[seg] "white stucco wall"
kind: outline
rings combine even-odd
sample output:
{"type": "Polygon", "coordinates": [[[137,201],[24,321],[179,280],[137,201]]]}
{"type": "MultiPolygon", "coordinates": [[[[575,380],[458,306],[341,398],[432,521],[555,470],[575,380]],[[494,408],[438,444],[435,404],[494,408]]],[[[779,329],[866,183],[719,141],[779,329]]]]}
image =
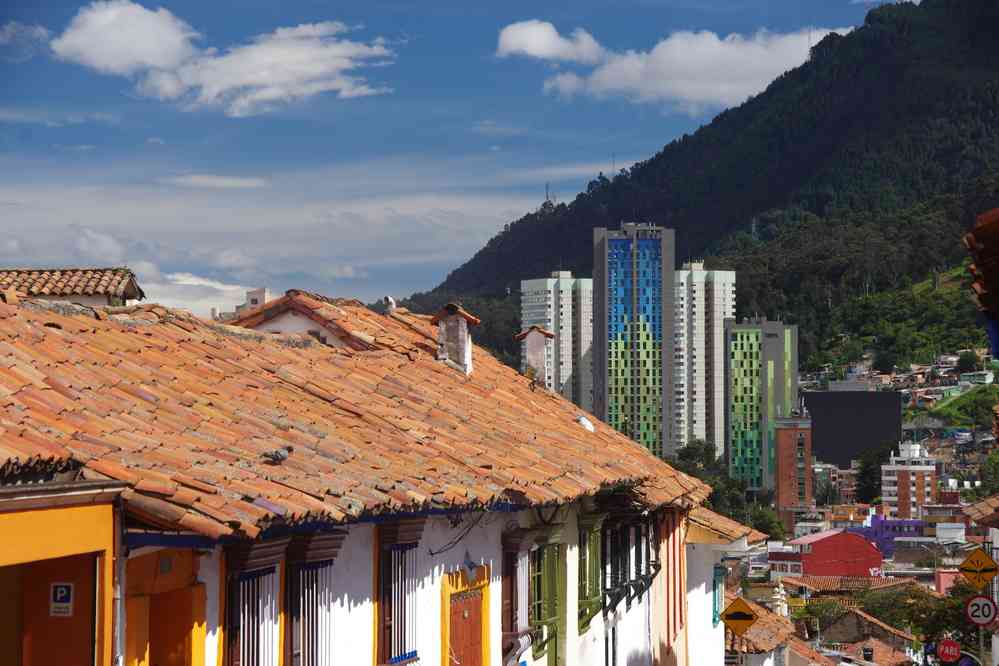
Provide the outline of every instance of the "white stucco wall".
{"type": "Polygon", "coordinates": [[[307,334],[311,331],[318,331],[322,341],[330,345],[340,347],[345,345],[331,332],[317,322],[296,311],[287,311],[255,327],[256,331],[271,333],[294,334],[307,334]]]}
{"type": "MultiPolygon", "coordinates": [[[[72,296],[46,297],[44,296],[32,296],[32,298],[54,302],[73,303],[90,307],[97,307],[109,305],[109,298],[106,296],[82,295],[74,295],[72,296]]],[[[133,301],[128,303],[135,303],[133,301]]]]}
{"type": "Polygon", "coordinates": [[[206,603],[205,666],[222,666],[219,651],[221,613],[220,612],[220,564],[222,553],[221,548],[216,548],[210,552],[200,555],[198,563],[198,581],[205,585],[206,597],[206,603]]]}
{"type": "Polygon", "coordinates": [[[687,544],[686,548],[687,570],[687,602],[688,606],[687,627],[692,656],[696,658],[696,666],[722,666],[724,662],[724,626],[723,622],[713,623],[713,586],[714,566],[721,561],[721,553],[709,545],[687,544]]]}
{"type": "Polygon", "coordinates": [[[746,654],[745,657],[744,666],[778,666],[774,651],[769,653],[757,654],[746,654]]]}

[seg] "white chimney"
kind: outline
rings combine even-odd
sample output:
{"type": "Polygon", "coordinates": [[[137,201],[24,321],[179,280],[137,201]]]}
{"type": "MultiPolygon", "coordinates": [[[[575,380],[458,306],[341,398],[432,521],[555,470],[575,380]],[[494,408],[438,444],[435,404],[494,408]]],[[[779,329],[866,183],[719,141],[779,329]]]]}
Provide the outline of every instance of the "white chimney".
{"type": "Polygon", "coordinates": [[[437,358],[441,361],[466,375],[470,375],[472,371],[472,344],[470,332],[470,327],[480,323],[479,319],[466,312],[458,304],[448,303],[432,318],[431,323],[438,326],[438,347],[437,358]]]}
{"type": "Polygon", "coordinates": [[[554,356],[554,334],[538,326],[532,326],[514,337],[521,342],[524,349],[525,366],[523,370],[527,374],[529,369],[533,369],[533,378],[536,383],[551,390],[552,370],[552,360],[554,356]]]}

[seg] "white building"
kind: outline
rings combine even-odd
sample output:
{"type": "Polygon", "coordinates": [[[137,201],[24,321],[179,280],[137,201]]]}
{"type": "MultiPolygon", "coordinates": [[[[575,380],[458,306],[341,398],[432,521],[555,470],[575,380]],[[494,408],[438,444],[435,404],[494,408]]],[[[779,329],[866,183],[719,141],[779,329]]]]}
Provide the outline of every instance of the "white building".
{"type": "Polygon", "coordinates": [[[881,486],[882,498],[888,518],[917,519],[921,517],[923,505],[934,503],[936,496],[936,460],[922,444],[910,442],[904,442],[899,445],[899,450],[897,454],[893,452],[888,463],[881,466],[882,475],[881,486]]]}
{"type": "Polygon", "coordinates": [[[718,456],[723,455],[725,443],[725,365],[724,320],[736,317],[736,275],[735,271],[705,270],[702,262],[686,262],[675,274],[675,299],[674,396],[675,447],[681,447],[694,440],[700,439],[714,444],[718,456]]]}
{"type": "MultiPolygon", "coordinates": [[[[535,325],[555,334],[552,347],[552,376],[546,384],[590,413],[593,408],[592,385],[593,288],[591,279],[573,278],[570,271],[552,272],[550,278],[521,281],[521,329],[526,330],[535,325]]],[[[521,351],[521,370],[527,370],[526,350],[521,351]]]]}
{"type": "Polygon", "coordinates": [[[765,535],[702,507],[696,507],[689,513],[689,525],[686,538],[687,578],[688,634],[697,638],[696,654],[697,663],[716,666],[725,662],[725,626],[720,617],[726,605],[726,581],[728,570],[722,560],[731,556],[741,557],[746,555],[751,547],[761,544],[766,539],[765,535]]]}

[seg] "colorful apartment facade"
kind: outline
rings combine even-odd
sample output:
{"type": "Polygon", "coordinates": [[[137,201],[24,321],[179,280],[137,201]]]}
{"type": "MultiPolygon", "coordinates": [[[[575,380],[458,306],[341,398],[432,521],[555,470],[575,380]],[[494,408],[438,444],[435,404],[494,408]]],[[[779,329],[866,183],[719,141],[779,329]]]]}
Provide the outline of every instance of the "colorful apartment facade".
{"type": "Polygon", "coordinates": [[[778,419],[791,416],[798,407],[797,353],[797,326],[755,318],[738,323],[735,319],[725,321],[726,367],[726,430],[727,434],[726,445],[730,476],[745,481],[750,490],[774,489],[776,470],[776,430],[778,419]]]}
{"type": "Polygon", "coordinates": [[[593,304],[594,414],[620,432],[640,443],[659,458],[672,450],[674,439],[674,311],[675,231],[645,224],[625,224],[618,230],[594,228],[594,289],[593,304]]]}
{"type": "Polygon", "coordinates": [[[889,461],[881,466],[881,491],[887,517],[902,519],[917,519],[922,516],[923,506],[935,503],[938,491],[937,482],[936,460],[925,447],[917,443],[904,442],[899,445],[899,453],[892,453],[889,461]]]}
{"type": "Polygon", "coordinates": [[[691,664],[686,557],[691,510],[706,498],[709,487],[673,469],[609,427],[581,416],[577,408],[553,392],[532,390],[529,381],[470,343],[474,319],[455,305],[429,319],[398,308],[380,316],[359,303],[291,292],[223,326],[154,305],[98,312],[88,308],[0,305],[0,352],[17,372],[0,372],[3,418],[21,425],[0,434],[0,579],[6,599],[18,591],[26,601],[3,631],[22,656],[20,664],[247,666],[325,666],[331,663],[567,666],[590,664],[691,664]],[[79,633],[39,650],[37,635],[58,628],[79,633]],[[73,649],[75,661],[53,651],[73,649]]]}

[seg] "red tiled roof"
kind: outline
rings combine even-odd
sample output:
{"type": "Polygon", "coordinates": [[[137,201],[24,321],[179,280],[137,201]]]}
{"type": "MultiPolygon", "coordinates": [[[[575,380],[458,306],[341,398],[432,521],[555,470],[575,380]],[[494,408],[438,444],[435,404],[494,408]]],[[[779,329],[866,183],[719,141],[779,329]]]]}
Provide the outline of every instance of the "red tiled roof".
{"type": "Polygon", "coordinates": [[[837,592],[888,588],[916,584],[915,578],[893,577],[858,577],[836,576],[806,576],[782,576],[781,581],[785,587],[792,586],[804,587],[814,592],[837,592]]]}
{"type": "Polygon", "coordinates": [[[873,662],[880,666],[899,666],[912,663],[904,651],[900,651],[878,639],[874,638],[870,638],[863,641],[850,644],[841,644],[841,651],[852,656],[863,659],[863,647],[872,647],[874,654],[873,662]]]}
{"type": "Polygon", "coordinates": [[[994,495],[974,504],[964,507],[963,511],[967,515],[975,522],[979,525],[993,527],[999,526],[999,495],[994,495]]]}
{"type": "Polygon", "coordinates": [[[538,325],[532,325],[523,331],[515,335],[513,339],[522,340],[527,337],[531,331],[537,331],[547,338],[551,339],[555,337],[554,333],[549,331],[538,325]]]}
{"type": "Polygon", "coordinates": [[[741,523],[716,513],[702,506],[698,506],[691,510],[689,518],[692,522],[704,528],[715,532],[733,542],[746,537],[749,544],[759,543],[767,539],[767,535],[741,523]]]}
{"type": "Polygon", "coordinates": [[[910,642],[915,640],[914,636],[902,630],[892,626],[865,612],[857,608],[851,608],[847,611],[856,615],[866,622],[877,626],[885,631],[895,635],[904,640],[910,642]]]}
{"type": "Polygon", "coordinates": [[[837,662],[830,658],[822,654],[800,639],[795,637],[790,640],[788,644],[790,649],[802,658],[807,660],[810,666],[836,666],[837,662]]]}
{"type": "MultiPolygon", "coordinates": [[[[759,654],[769,652],[786,643],[794,634],[794,626],[791,620],[781,616],[752,601],[744,598],[746,602],[758,616],[757,621],[739,638],[726,628],[725,634],[726,650],[735,652],[759,654]]],[[[726,606],[734,601],[738,595],[730,590],[726,595],[726,606]]]]}
{"type": "Polygon", "coordinates": [[[633,487],[645,504],[689,507],[704,500],[710,487],[677,471],[595,418],[593,433],[575,422],[580,410],[554,393],[529,391],[529,380],[475,347],[475,372],[468,378],[435,360],[434,332],[426,318],[399,309],[391,316],[378,315],[355,301],[320,301],[298,291],[291,300],[322,315],[350,344],[337,350],[305,336],[275,336],[200,320],[187,313],[152,305],[94,310],[32,301],[0,306],[0,478],[79,463],[84,478],[114,478],[130,484],[124,495],[127,511],[154,526],[186,529],[211,536],[254,536],[269,526],[309,521],[345,522],[380,513],[434,509],[476,509],[501,504],[556,504],[611,488],[633,487]]]}
{"type": "Polygon", "coordinates": [[[11,288],[22,294],[41,297],[102,296],[109,296],[127,299],[143,299],[145,295],[139,286],[132,271],[126,267],[115,267],[111,268],[66,268],[44,269],[33,268],[17,269],[0,269],[0,290],[11,288]]]}

